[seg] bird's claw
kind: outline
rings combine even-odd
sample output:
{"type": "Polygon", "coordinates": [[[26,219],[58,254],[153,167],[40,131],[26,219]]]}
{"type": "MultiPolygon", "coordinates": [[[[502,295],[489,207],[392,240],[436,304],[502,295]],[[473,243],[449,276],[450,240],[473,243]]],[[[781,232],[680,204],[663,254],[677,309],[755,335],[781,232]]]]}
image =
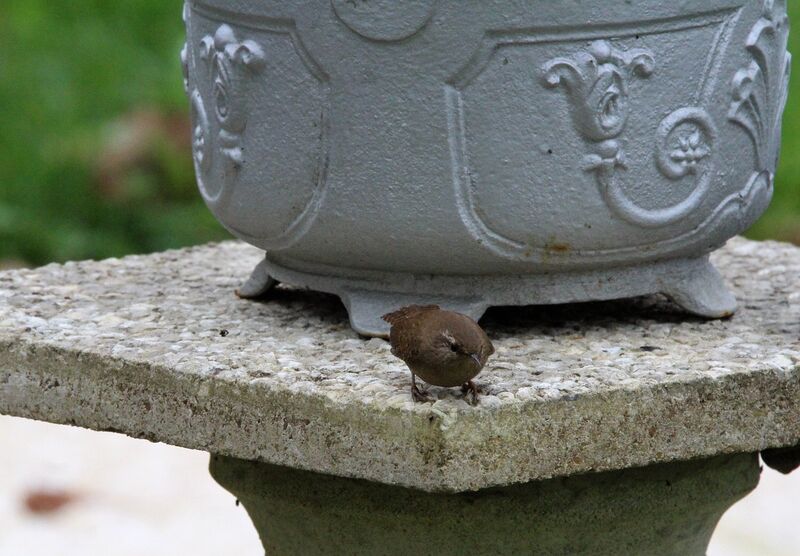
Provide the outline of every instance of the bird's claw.
{"type": "Polygon", "coordinates": [[[412,398],[417,402],[426,402],[431,401],[429,397],[426,393],[422,391],[415,385],[411,389],[412,398]]]}
{"type": "Polygon", "coordinates": [[[463,394],[464,392],[466,398],[468,394],[471,394],[471,400],[467,401],[470,405],[477,406],[479,402],[478,397],[478,387],[472,380],[462,385],[461,390],[463,394]]]}

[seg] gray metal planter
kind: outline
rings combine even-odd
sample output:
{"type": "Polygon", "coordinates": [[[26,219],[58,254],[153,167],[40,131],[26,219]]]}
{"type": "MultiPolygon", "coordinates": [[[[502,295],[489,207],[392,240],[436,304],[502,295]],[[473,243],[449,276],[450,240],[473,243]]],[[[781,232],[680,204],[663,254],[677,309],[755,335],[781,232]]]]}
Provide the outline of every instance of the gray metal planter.
{"type": "Polygon", "coordinates": [[[699,0],[695,2],[592,0],[577,2],[486,0],[240,0],[190,0],[185,9],[188,40],[182,55],[194,122],[194,155],[200,192],[215,215],[233,234],[267,251],[266,258],[240,292],[245,297],[259,295],[278,280],[334,293],[345,300],[354,329],[365,334],[386,334],[380,314],[412,302],[435,303],[479,317],[488,306],[582,301],[663,292],[693,313],[709,317],[729,316],[737,305],[706,256],[756,220],[771,198],[789,70],[785,0],[699,0]]]}

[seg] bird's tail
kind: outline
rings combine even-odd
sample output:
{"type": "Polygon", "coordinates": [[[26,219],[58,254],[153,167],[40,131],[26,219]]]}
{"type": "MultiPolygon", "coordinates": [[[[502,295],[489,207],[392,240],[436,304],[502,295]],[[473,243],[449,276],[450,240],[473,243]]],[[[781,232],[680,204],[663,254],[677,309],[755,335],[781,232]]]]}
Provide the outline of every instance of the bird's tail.
{"type": "Polygon", "coordinates": [[[410,305],[393,312],[388,313],[382,316],[383,320],[393,325],[400,321],[425,312],[441,309],[438,305],[410,305]]]}

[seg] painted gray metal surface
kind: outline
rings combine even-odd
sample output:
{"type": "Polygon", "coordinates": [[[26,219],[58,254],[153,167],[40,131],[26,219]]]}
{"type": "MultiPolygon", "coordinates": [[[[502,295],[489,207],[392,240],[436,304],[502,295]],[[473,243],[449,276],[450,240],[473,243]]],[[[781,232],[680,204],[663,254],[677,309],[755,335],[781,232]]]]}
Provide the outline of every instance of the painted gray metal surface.
{"type": "Polygon", "coordinates": [[[488,306],[612,298],[663,291],[696,314],[717,318],[735,311],[735,301],[703,257],[755,221],[771,198],[789,70],[785,0],[707,0],[692,2],[593,0],[583,2],[454,0],[375,1],[315,0],[189,0],[185,10],[188,41],[182,55],[194,122],[194,154],[200,192],[217,218],[237,236],[267,251],[266,261],[244,294],[266,290],[271,278],[334,293],[346,300],[355,329],[366,334],[385,334],[380,312],[411,302],[438,302],[478,318],[488,306]]]}

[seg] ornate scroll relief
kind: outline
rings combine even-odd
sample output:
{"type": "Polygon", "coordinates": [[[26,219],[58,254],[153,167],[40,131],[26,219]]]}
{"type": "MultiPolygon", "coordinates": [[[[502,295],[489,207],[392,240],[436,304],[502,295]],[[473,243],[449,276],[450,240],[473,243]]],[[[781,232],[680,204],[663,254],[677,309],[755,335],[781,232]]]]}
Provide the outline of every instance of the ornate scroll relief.
{"type": "Polygon", "coordinates": [[[331,0],[334,11],[340,21],[355,33],[363,37],[377,41],[388,42],[403,40],[417,33],[427,25],[432,16],[436,0],[331,0]]]}
{"type": "Polygon", "coordinates": [[[729,120],[743,128],[750,136],[754,144],[759,172],[767,172],[771,183],[776,168],[779,154],[781,129],[781,119],[788,93],[788,81],[790,70],[791,56],[786,50],[789,28],[785,7],[774,0],[764,0],[761,17],[752,28],[746,42],[746,48],[753,58],[748,66],[737,71],[732,82],[732,100],[728,114],[729,120]]]}
{"type": "Polygon", "coordinates": [[[655,153],[657,166],[662,174],[670,180],[679,180],[688,176],[696,177],[695,186],[691,194],[678,204],[660,210],[645,210],[632,204],[627,209],[638,217],[637,223],[646,226],[660,226],[678,221],[697,209],[710,190],[713,176],[712,159],[713,151],[717,138],[717,130],[712,118],[704,109],[696,107],[685,107],[674,111],[661,121],[656,134],[656,144],[655,153]]]}
{"type": "MultiPolygon", "coordinates": [[[[180,52],[180,58],[182,70],[184,91],[188,94],[189,90],[189,60],[188,45],[185,41],[180,52]]],[[[188,33],[188,28],[189,6],[187,2],[183,4],[182,18],[188,33]]]]}
{"type": "Polygon", "coordinates": [[[247,99],[246,90],[250,76],[260,71],[265,66],[265,57],[262,49],[256,42],[249,40],[239,42],[230,26],[223,24],[217,30],[214,36],[208,35],[201,40],[200,57],[207,63],[212,74],[214,111],[219,128],[218,140],[221,152],[231,166],[230,170],[235,170],[243,164],[242,135],[246,127],[247,111],[247,99]]]}
{"type": "Polygon", "coordinates": [[[660,227],[676,222],[695,209],[707,192],[710,181],[710,172],[702,169],[709,159],[716,134],[713,122],[703,110],[698,108],[682,108],[669,115],[659,126],[659,168],[669,179],[679,179],[690,174],[702,174],[697,189],[686,199],[677,205],[662,209],[645,209],[635,204],[626,194],[615,178],[617,170],[626,168],[625,152],[619,139],[626,125],[629,113],[629,84],[636,77],[647,78],[655,71],[655,58],[648,49],[620,50],[603,39],[592,43],[585,51],[579,52],[570,58],[557,58],[547,62],[543,68],[544,85],[549,88],[564,86],[571,100],[571,117],[576,128],[585,139],[594,143],[594,151],[584,157],[584,169],[595,174],[601,194],[611,210],[626,221],[644,227],[660,227]]]}
{"type": "Polygon", "coordinates": [[[210,169],[212,157],[211,148],[211,144],[209,137],[211,132],[208,117],[199,91],[195,90],[191,96],[191,120],[193,123],[191,140],[193,157],[197,173],[201,187],[203,187],[202,178],[210,169]]]}
{"type": "Polygon", "coordinates": [[[330,117],[330,78],[304,45],[293,19],[271,16],[267,8],[257,18],[243,13],[232,3],[230,7],[191,0],[186,9],[188,45],[186,56],[192,117],[192,144],[198,187],[204,200],[219,221],[239,237],[270,250],[283,249],[298,242],[311,228],[324,202],[328,184],[330,117]]]}
{"type": "Polygon", "coordinates": [[[183,81],[184,90],[188,95],[189,89],[189,78],[188,55],[188,48],[185,42],[180,53],[181,67],[182,65],[183,81]]]}
{"type": "Polygon", "coordinates": [[[625,167],[624,152],[616,138],[622,133],[628,118],[629,81],[635,77],[648,77],[654,71],[655,63],[653,55],[648,50],[638,49],[623,51],[615,48],[608,41],[594,41],[586,51],[577,53],[571,58],[555,58],[544,65],[544,85],[550,89],[563,85],[571,99],[571,117],[576,128],[586,139],[598,144],[595,153],[587,155],[584,160],[586,169],[600,174],[607,173],[612,175],[617,167],[625,167]]]}

